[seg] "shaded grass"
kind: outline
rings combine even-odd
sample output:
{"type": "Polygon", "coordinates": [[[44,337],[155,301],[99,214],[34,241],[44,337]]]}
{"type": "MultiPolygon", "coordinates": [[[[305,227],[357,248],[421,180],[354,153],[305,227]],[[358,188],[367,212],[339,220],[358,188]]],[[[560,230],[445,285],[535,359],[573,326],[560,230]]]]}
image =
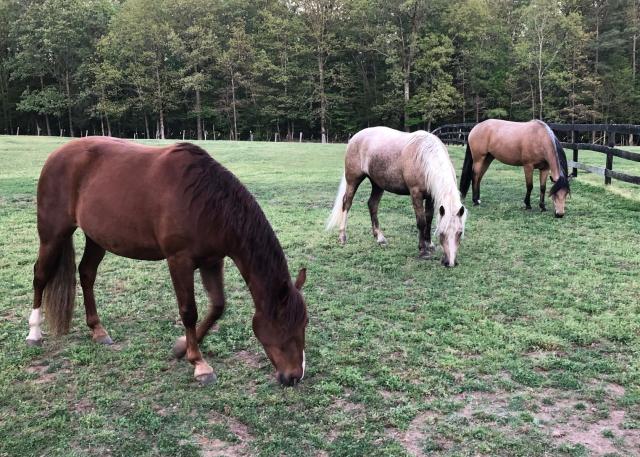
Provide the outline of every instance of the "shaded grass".
{"type": "MultiPolygon", "coordinates": [[[[35,188],[41,164],[61,139],[1,137],[0,146],[0,455],[200,455],[203,436],[231,444],[241,440],[221,415],[248,426],[248,450],[257,455],[401,455],[407,448],[401,437],[410,432],[422,453],[434,455],[584,455],[589,449],[557,439],[535,421],[536,406],[521,395],[570,396],[588,405],[600,403],[602,416],[617,408],[625,411],[628,430],[638,429],[640,397],[640,292],[639,203],[580,177],[574,181],[565,219],[556,220],[548,213],[523,212],[524,182],[522,170],[494,163],[483,180],[482,207],[471,208],[457,269],[446,270],[435,261],[417,261],[417,231],[409,199],[385,193],[378,214],[390,246],[379,249],[371,236],[366,202],[370,185],[364,182],[356,196],[349,223],[349,244],[338,247],[335,234],[322,230],[342,172],[343,145],[208,142],[201,145],[238,176],[255,195],[278,234],[293,272],[306,265],[309,277],[305,289],[311,319],[307,334],[307,376],[295,390],[276,387],[270,364],[251,331],[252,300],[234,266],[227,262],[226,287],[228,307],[218,329],[205,340],[202,351],[219,376],[217,384],[201,389],[192,379],[192,367],[169,359],[170,347],[182,331],[166,265],[162,262],[139,262],[107,255],[99,271],[95,292],[101,318],[117,344],[115,348],[96,347],[90,340],[81,304],[76,310],[70,335],[57,339],[47,338],[42,349],[24,346],[31,298],[31,274],[37,248],[35,221],[35,188]],[[508,398],[515,417],[504,418],[489,411],[471,419],[460,416],[469,392],[492,392],[508,398]],[[594,383],[616,383],[625,393],[615,400],[593,390],[594,383]],[[433,415],[424,423],[417,420],[428,411],[433,415]],[[238,353],[249,354],[254,362],[246,363],[238,353]]],[[[456,170],[462,163],[462,148],[451,148],[456,170]]],[[[635,452],[623,441],[615,445],[622,455],[635,452]]],[[[198,306],[204,311],[207,299],[198,284],[198,306]]],[[[80,256],[84,238],[76,233],[76,251],[80,256]]],[[[589,418],[578,409],[575,416],[589,418]]]]}

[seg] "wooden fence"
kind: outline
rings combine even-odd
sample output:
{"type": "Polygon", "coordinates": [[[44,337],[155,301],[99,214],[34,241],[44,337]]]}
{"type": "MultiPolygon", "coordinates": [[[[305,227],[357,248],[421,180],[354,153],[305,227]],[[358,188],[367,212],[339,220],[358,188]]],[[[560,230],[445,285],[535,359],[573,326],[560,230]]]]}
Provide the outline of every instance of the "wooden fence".
{"type": "MultiPolygon", "coordinates": [[[[612,179],[640,185],[640,176],[631,175],[613,170],[613,158],[615,157],[640,163],[640,154],[620,149],[615,147],[617,139],[627,140],[631,145],[636,137],[640,140],[640,125],[618,124],[566,124],[548,123],[549,126],[560,140],[563,147],[573,151],[572,160],[568,160],[568,166],[572,168],[572,176],[577,177],[578,169],[603,176],[605,185],[611,184],[612,179]],[[605,164],[603,168],[584,164],[579,161],[579,150],[587,150],[602,153],[605,157],[605,164]],[[597,138],[597,133],[606,145],[579,141],[584,138],[585,134],[591,134],[591,138],[597,138]]],[[[459,124],[447,124],[437,128],[432,133],[438,136],[444,142],[448,144],[466,144],[468,134],[475,124],[471,123],[461,123],[459,124]]]]}

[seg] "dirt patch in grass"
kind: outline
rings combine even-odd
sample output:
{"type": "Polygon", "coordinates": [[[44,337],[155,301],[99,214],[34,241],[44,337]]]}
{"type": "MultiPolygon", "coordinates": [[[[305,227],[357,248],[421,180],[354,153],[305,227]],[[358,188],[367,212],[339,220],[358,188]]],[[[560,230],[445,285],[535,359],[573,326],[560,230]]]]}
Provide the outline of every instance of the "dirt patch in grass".
{"type": "MultiPolygon", "coordinates": [[[[435,423],[439,418],[439,414],[434,411],[428,411],[417,415],[412,421],[406,431],[403,432],[397,429],[386,429],[386,435],[402,445],[408,454],[414,457],[423,457],[427,455],[423,450],[423,444],[428,435],[425,431],[429,425],[435,423]]],[[[439,449],[447,449],[451,443],[445,437],[440,437],[435,441],[439,449]]]]}
{"type": "Polygon", "coordinates": [[[33,361],[35,362],[24,370],[28,373],[36,376],[36,378],[31,381],[34,384],[46,384],[51,383],[55,381],[59,374],[64,373],[68,373],[71,371],[67,368],[62,368],[54,371],[50,371],[52,368],[43,361],[33,361]]]}
{"type": "Polygon", "coordinates": [[[209,438],[204,435],[197,436],[197,441],[201,449],[201,455],[205,457],[214,457],[225,456],[229,457],[246,456],[251,455],[250,442],[254,440],[247,426],[234,418],[215,412],[209,413],[209,423],[217,425],[225,425],[235,436],[238,442],[234,443],[230,443],[216,438],[209,438]]]}
{"type": "Polygon", "coordinates": [[[236,358],[246,365],[251,368],[258,369],[262,367],[264,360],[260,355],[247,350],[242,350],[234,354],[236,358]]]}

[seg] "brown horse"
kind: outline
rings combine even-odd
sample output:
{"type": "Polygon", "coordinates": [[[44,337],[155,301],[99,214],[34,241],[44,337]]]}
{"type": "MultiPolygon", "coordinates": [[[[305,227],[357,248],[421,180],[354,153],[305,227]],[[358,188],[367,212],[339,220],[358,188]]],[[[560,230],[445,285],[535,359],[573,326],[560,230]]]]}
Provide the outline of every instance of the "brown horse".
{"type": "Polygon", "coordinates": [[[473,181],[473,205],[480,205],[480,181],[494,158],[508,165],[523,166],[525,174],[526,194],[524,201],[526,209],[531,209],[530,197],[533,186],[533,169],[540,169],[540,199],[539,206],[542,212],[546,210],[544,202],[547,178],[550,174],[554,184],[550,192],[554,205],[556,217],[563,217],[565,213],[565,200],[570,191],[568,178],[567,161],[564,150],[556,137],[548,126],[544,122],[537,120],[526,122],[513,122],[494,119],[490,119],[477,124],[469,133],[466,151],[460,183],[461,195],[465,197],[471,183],[473,181]]]}
{"type": "Polygon", "coordinates": [[[41,303],[45,304],[45,316],[53,333],[62,334],[68,331],[72,316],[75,292],[75,257],[72,236],[78,226],[85,232],[86,245],[79,269],[87,323],[96,342],[107,344],[113,343],[98,317],[93,289],[98,267],[106,251],[122,256],[143,260],[167,260],[186,336],[179,339],[173,349],[177,357],[185,356],[195,366],[194,375],[201,383],[214,380],[213,370],[202,357],[199,344],[226,307],[223,286],[223,258],[232,258],[249,287],[256,308],[253,320],[254,332],[275,367],[277,381],[290,386],[303,378],[305,366],[304,347],[307,321],[306,306],[300,291],[306,279],[306,270],[301,270],[296,281],[292,283],[284,253],[270,225],[255,199],[236,177],[197,146],[186,143],[163,147],[150,147],[123,140],[95,137],[71,141],[52,153],[43,167],[37,189],[37,221],[40,244],[38,259],[34,268],[34,305],[29,321],[28,344],[41,344],[41,303]],[[197,311],[194,295],[194,272],[198,268],[210,301],[209,312],[197,328],[197,311]]]}
{"type": "Polygon", "coordinates": [[[398,194],[411,196],[416,217],[419,236],[419,258],[430,258],[435,248],[431,240],[431,227],[434,208],[438,208],[436,223],[436,232],[443,250],[442,265],[449,267],[457,265],[456,256],[465,225],[466,212],[461,203],[454,169],[445,146],[435,135],[422,131],[407,133],[384,127],[372,127],[358,132],[349,142],[345,158],[345,169],[332,212],[327,224],[327,230],[340,225],[339,241],[343,244],[347,241],[346,232],[347,215],[358,187],[366,177],[371,181],[372,189],[368,204],[372,225],[373,235],[381,245],[387,244],[379,225],[377,215],[378,205],[385,190],[398,194]]]}

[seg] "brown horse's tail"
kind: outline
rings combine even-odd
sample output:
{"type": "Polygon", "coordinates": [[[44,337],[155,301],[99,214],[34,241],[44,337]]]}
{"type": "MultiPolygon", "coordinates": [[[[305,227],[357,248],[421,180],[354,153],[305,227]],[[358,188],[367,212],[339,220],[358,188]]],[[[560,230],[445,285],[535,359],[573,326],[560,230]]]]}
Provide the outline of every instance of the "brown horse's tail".
{"type": "Polygon", "coordinates": [[[45,318],[49,328],[53,335],[62,335],[68,333],[73,314],[73,310],[75,301],[76,285],[76,277],[75,254],[72,235],[62,243],[63,245],[56,269],[45,287],[43,297],[43,303],[45,310],[45,318]]]}
{"type": "Polygon", "coordinates": [[[460,180],[460,189],[461,195],[463,199],[465,198],[469,188],[472,180],[473,168],[473,161],[469,144],[467,143],[464,161],[461,175],[460,180]]]}

